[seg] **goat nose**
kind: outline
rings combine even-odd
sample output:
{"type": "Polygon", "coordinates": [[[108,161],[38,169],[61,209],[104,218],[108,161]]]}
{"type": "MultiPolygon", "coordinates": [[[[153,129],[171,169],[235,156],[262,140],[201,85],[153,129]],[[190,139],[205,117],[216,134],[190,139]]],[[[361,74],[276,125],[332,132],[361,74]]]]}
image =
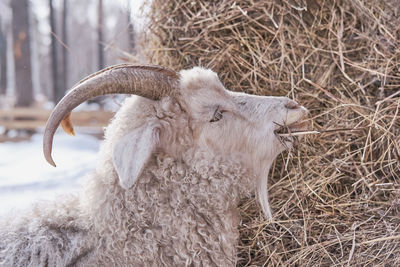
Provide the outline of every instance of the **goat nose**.
{"type": "Polygon", "coordinates": [[[290,100],[285,104],[285,107],[288,109],[299,109],[301,107],[296,101],[290,100]]]}

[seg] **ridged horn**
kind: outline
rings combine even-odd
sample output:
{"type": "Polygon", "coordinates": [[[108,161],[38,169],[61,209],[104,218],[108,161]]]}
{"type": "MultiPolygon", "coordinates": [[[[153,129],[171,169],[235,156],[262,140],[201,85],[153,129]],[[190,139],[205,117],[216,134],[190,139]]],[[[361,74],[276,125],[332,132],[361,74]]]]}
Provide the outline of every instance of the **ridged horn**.
{"type": "Polygon", "coordinates": [[[90,75],[75,85],[60,101],[53,110],[47,122],[43,139],[43,150],[45,158],[49,164],[56,166],[51,155],[54,134],[61,122],[65,131],[73,134],[72,124],[70,124],[69,117],[71,111],[80,104],[87,100],[97,96],[109,94],[133,94],[145,97],[154,100],[158,100],[165,96],[176,96],[178,93],[179,76],[177,72],[160,66],[142,65],[120,64],[102,70],[90,75]]]}

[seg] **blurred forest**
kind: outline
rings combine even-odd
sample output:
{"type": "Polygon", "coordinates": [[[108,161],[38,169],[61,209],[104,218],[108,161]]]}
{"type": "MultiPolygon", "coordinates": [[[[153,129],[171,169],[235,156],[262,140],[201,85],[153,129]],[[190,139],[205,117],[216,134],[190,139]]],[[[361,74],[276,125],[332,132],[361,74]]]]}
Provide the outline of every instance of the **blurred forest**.
{"type": "Polygon", "coordinates": [[[70,0],[0,0],[0,111],[16,107],[26,107],[49,108],[60,100],[67,90],[82,78],[106,66],[131,60],[135,55],[135,37],[138,30],[135,16],[142,1],[122,0],[118,1],[106,0],[90,0],[86,1],[70,0]]]}

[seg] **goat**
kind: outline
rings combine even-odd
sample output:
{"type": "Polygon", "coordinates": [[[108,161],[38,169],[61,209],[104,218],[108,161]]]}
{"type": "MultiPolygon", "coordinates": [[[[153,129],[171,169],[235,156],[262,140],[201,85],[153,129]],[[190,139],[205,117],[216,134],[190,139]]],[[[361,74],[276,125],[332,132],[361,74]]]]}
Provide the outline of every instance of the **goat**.
{"type": "Polygon", "coordinates": [[[278,154],[293,146],[293,137],[280,138],[276,133],[281,130],[283,125],[292,130],[302,130],[306,125],[304,121],[308,111],[296,102],[285,97],[256,96],[226,90],[214,71],[198,67],[178,72],[159,66],[143,66],[124,64],[111,67],[89,76],[77,84],[60,102],[53,110],[45,129],[43,147],[46,160],[55,167],[51,154],[54,133],[60,124],[67,133],[74,134],[69,117],[71,111],[82,102],[95,96],[116,93],[137,95],[126,99],[105,132],[105,139],[100,149],[98,166],[89,179],[81,194],[50,203],[38,205],[27,214],[14,219],[6,218],[0,229],[0,264],[11,266],[181,266],[234,266],[236,262],[236,247],[238,240],[238,227],[240,219],[237,206],[240,199],[257,193],[263,212],[267,218],[272,219],[267,190],[267,177],[271,165],[278,154]]]}

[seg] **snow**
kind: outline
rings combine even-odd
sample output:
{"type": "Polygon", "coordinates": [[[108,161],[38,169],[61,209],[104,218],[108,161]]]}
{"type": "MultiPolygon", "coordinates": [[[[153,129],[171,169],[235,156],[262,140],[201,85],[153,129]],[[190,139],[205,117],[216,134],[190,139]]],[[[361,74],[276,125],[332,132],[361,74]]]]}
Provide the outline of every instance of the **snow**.
{"type": "Polygon", "coordinates": [[[80,188],[82,182],[87,174],[94,170],[95,166],[97,153],[99,149],[99,145],[101,141],[94,137],[89,135],[78,134],[74,137],[69,136],[60,131],[54,136],[53,157],[57,165],[56,169],[47,163],[44,158],[42,152],[42,134],[35,134],[30,141],[26,141],[17,143],[0,143],[0,215],[12,210],[17,210],[22,209],[39,200],[47,200],[54,199],[56,196],[67,193],[76,193],[80,188]]]}

